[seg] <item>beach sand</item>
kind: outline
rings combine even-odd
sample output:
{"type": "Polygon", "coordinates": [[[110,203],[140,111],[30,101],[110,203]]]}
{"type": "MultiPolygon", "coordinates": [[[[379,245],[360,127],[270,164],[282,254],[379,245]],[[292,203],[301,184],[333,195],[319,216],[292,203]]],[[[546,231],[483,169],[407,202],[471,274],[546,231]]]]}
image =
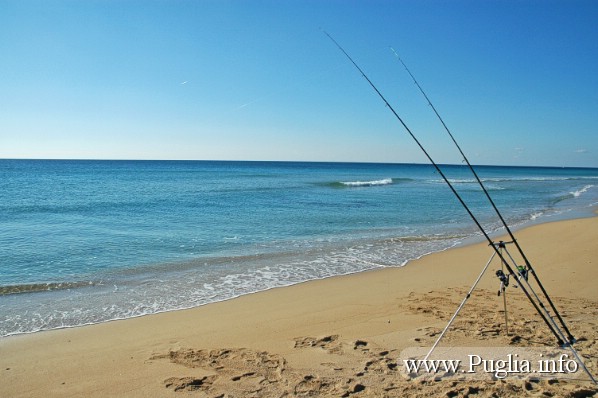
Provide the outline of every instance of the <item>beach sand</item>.
{"type": "MultiPolygon", "coordinates": [[[[583,397],[598,395],[598,390],[583,373],[578,380],[519,380],[511,377],[501,380],[412,380],[402,373],[401,350],[410,347],[431,347],[492,254],[491,248],[483,242],[426,256],[401,268],[382,269],[279,288],[197,308],[90,326],[9,337],[0,340],[0,397],[113,397],[280,397],[284,396],[389,397],[469,396],[484,397],[535,396],[583,397]]],[[[578,342],[575,346],[594,376],[598,376],[598,217],[541,224],[517,232],[517,238],[578,342]]],[[[501,266],[496,260],[491,265],[441,343],[440,347],[555,347],[557,341],[519,288],[507,287],[510,336],[505,334],[503,299],[497,296],[499,282],[494,272],[501,266]]],[[[514,258],[516,249],[507,247],[514,258]]]]}

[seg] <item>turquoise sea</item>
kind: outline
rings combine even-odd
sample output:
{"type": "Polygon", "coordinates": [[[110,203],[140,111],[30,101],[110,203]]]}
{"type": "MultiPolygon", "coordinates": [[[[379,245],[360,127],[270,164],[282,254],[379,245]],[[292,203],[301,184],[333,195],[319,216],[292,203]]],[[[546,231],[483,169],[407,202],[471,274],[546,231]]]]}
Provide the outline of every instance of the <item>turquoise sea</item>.
{"type": "MultiPolygon", "coordinates": [[[[382,267],[396,267],[428,253],[443,250],[480,237],[479,231],[432,166],[411,164],[315,163],[287,162],[0,160],[0,336],[95,323],[197,306],[279,286],[382,267]]],[[[509,224],[514,228],[537,222],[588,216],[598,201],[598,169],[478,166],[477,171],[509,224]]],[[[499,221],[466,166],[441,166],[488,231],[501,232],[499,221]]]]}

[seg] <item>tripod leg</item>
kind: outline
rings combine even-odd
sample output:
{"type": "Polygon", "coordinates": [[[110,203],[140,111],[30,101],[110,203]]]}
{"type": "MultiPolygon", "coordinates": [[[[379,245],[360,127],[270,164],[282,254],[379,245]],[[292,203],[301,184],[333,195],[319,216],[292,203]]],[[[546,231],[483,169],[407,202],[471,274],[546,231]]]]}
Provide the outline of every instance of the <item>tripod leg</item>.
{"type": "MultiPolygon", "coordinates": [[[[506,335],[509,336],[508,319],[507,307],[506,292],[506,285],[503,283],[501,283],[501,287],[503,295],[503,301],[504,311],[505,323],[506,335]]],[[[501,262],[501,269],[504,274],[504,262],[501,262]]],[[[501,254],[503,250],[501,247],[501,254]]]]}
{"type": "Polygon", "coordinates": [[[508,319],[507,309],[506,296],[506,290],[503,290],[503,295],[504,313],[505,321],[506,335],[509,336],[508,319]]]}
{"type": "Polygon", "coordinates": [[[496,254],[496,252],[494,252],[486,264],[466,296],[461,303],[436,341],[431,348],[427,355],[425,356],[424,361],[428,359],[445,334],[448,330],[460,311],[463,307],[485,272],[496,254]]]}

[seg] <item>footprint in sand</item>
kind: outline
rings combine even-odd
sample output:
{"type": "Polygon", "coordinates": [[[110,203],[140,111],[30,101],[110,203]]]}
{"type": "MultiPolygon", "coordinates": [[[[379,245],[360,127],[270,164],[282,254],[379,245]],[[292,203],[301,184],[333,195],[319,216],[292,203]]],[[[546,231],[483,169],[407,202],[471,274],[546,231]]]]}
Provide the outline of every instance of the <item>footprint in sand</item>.
{"type": "Polygon", "coordinates": [[[342,344],[339,340],[339,335],[330,335],[323,337],[319,338],[309,337],[299,337],[294,339],[295,343],[294,348],[307,348],[312,347],[321,348],[326,350],[330,353],[338,354],[342,353],[342,344]]]}
{"type": "Polygon", "coordinates": [[[172,351],[167,354],[154,356],[150,359],[168,359],[172,362],[192,369],[199,368],[209,372],[214,372],[218,374],[201,377],[172,377],[164,380],[165,387],[174,389],[174,391],[195,391],[199,390],[213,394],[230,388],[242,395],[249,393],[255,393],[259,391],[276,389],[278,384],[283,380],[283,373],[287,363],[281,356],[261,351],[255,351],[241,348],[239,349],[197,350],[189,349],[183,349],[172,351]]]}
{"type": "Polygon", "coordinates": [[[207,390],[210,388],[217,376],[206,376],[201,378],[185,377],[180,378],[174,377],[165,380],[164,383],[166,388],[171,388],[175,391],[188,391],[207,390]]]}

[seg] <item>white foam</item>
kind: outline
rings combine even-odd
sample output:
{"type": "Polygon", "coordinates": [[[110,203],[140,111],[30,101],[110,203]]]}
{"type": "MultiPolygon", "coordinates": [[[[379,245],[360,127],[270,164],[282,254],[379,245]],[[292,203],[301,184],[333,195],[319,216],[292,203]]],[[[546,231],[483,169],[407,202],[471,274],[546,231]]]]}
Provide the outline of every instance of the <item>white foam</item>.
{"type": "Polygon", "coordinates": [[[578,197],[582,195],[582,194],[586,192],[590,189],[594,187],[594,185],[586,185],[581,189],[576,191],[570,192],[573,197],[578,197]]]}
{"type": "Polygon", "coordinates": [[[393,183],[393,182],[392,178],[388,178],[384,179],[369,181],[362,181],[344,182],[340,182],[344,185],[352,187],[363,187],[372,186],[389,185],[393,183]]]}
{"type": "Polygon", "coordinates": [[[545,213],[542,212],[538,212],[531,214],[530,219],[531,220],[533,221],[540,217],[545,213]]]}

